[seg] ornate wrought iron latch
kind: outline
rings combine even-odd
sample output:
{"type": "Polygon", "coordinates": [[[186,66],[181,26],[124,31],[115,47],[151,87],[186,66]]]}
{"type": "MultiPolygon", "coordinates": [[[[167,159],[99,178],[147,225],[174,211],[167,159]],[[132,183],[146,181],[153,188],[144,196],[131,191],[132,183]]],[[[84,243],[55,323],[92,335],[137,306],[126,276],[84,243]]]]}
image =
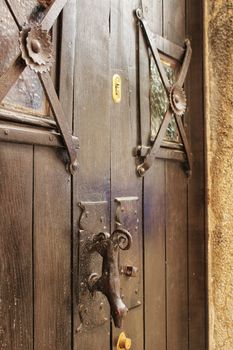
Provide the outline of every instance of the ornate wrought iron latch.
{"type": "Polygon", "coordinates": [[[127,315],[128,310],[121,297],[120,282],[119,259],[119,249],[123,250],[127,250],[131,248],[132,239],[131,234],[126,230],[120,227],[111,234],[104,232],[99,233],[93,237],[93,241],[92,250],[96,251],[103,257],[102,270],[102,274],[100,277],[95,273],[91,274],[89,278],[89,287],[91,292],[99,291],[103,293],[107,298],[109,302],[111,313],[114,323],[116,327],[121,328],[123,318],[127,315]]]}
{"type": "Polygon", "coordinates": [[[75,144],[72,138],[65,115],[55,90],[49,71],[54,59],[53,56],[52,42],[49,32],[59,14],[68,0],[38,0],[43,10],[42,20],[33,20],[28,23],[26,21],[22,16],[22,12],[20,8],[17,0],[5,0],[6,3],[12,15],[19,30],[19,44],[21,52],[19,56],[15,57],[7,71],[0,77],[0,102],[1,102],[27,66],[38,74],[47,96],[59,130],[63,139],[69,158],[69,170],[72,175],[77,169],[77,156],[75,144]]]}
{"type": "Polygon", "coordinates": [[[138,197],[121,197],[115,199],[116,210],[115,223],[115,228],[112,234],[108,233],[109,214],[107,202],[83,202],[79,203],[80,212],[79,231],[79,294],[78,292],[80,322],[81,322],[78,332],[87,331],[100,326],[104,326],[108,320],[109,304],[113,320],[116,327],[121,328],[124,318],[128,311],[141,305],[140,299],[141,295],[140,274],[140,258],[138,252],[141,234],[138,231],[138,214],[137,210],[138,202],[138,197]],[[121,249],[124,253],[120,254],[121,249]]]}
{"type": "Polygon", "coordinates": [[[169,102],[169,106],[166,112],[159,130],[152,147],[148,148],[143,163],[137,166],[137,171],[140,176],[144,176],[146,172],[151,166],[158,152],[165,135],[167,128],[172,117],[174,115],[184,148],[186,156],[187,171],[188,175],[191,175],[191,167],[192,157],[190,148],[183,124],[182,118],[185,113],[187,106],[186,99],[186,95],[183,87],[190,63],[192,54],[191,44],[188,38],[185,42],[185,52],[182,65],[175,83],[171,84],[169,81],[160,58],[159,52],[156,44],[156,40],[154,40],[154,33],[151,32],[140,8],[136,9],[136,16],[138,20],[144,37],[157,67],[160,77],[165,89],[169,102]]]}

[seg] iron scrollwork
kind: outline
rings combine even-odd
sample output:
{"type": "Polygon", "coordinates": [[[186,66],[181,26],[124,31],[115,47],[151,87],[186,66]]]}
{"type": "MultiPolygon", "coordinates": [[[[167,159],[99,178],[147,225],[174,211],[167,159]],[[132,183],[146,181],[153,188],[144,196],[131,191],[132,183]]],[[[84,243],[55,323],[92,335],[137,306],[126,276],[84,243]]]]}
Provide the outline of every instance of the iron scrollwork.
{"type": "Polygon", "coordinates": [[[118,228],[111,234],[104,232],[99,233],[93,237],[93,244],[91,249],[98,252],[102,256],[103,260],[102,269],[102,275],[99,277],[96,273],[92,273],[89,278],[89,287],[91,292],[99,291],[103,293],[107,298],[109,303],[113,320],[116,327],[121,328],[123,319],[127,315],[128,310],[121,297],[120,282],[119,259],[119,250],[126,250],[130,249],[132,242],[132,237],[130,233],[126,230],[122,228],[118,228]]]}

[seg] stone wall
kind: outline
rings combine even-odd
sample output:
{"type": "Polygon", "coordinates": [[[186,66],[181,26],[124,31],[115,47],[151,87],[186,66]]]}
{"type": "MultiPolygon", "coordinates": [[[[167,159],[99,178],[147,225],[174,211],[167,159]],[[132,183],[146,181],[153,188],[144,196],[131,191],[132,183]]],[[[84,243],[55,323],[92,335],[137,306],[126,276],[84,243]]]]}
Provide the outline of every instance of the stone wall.
{"type": "Polygon", "coordinates": [[[233,0],[204,0],[205,6],[205,30],[206,38],[205,42],[206,48],[205,56],[206,64],[206,110],[207,144],[208,182],[208,220],[209,242],[209,284],[210,350],[233,350],[233,344],[233,0]]]}

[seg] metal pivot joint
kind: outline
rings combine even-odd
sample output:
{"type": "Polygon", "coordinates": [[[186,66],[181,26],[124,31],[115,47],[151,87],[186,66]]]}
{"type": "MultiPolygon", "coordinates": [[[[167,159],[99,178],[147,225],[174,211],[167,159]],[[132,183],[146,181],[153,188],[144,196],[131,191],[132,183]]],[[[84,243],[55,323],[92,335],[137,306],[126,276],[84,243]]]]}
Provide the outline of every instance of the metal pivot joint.
{"type": "Polygon", "coordinates": [[[181,68],[178,75],[177,81],[173,84],[170,83],[162,63],[160,57],[156,42],[156,38],[154,34],[150,29],[143,15],[142,11],[139,7],[136,11],[136,16],[148,47],[155,62],[169,102],[169,106],[167,111],[164,116],[163,120],[153,144],[149,149],[146,155],[145,155],[143,163],[138,166],[137,169],[139,176],[143,176],[153,163],[153,162],[157,155],[169,124],[173,115],[174,115],[184,148],[186,157],[187,173],[191,175],[191,169],[192,157],[190,148],[183,124],[182,118],[185,113],[187,106],[187,101],[185,92],[183,87],[190,63],[192,54],[191,44],[188,38],[185,42],[185,51],[181,68]]]}
{"type": "Polygon", "coordinates": [[[69,157],[69,170],[72,175],[77,169],[77,156],[76,147],[69,129],[67,121],[50,76],[49,71],[54,61],[52,42],[51,37],[49,32],[59,14],[68,0],[41,0],[37,1],[42,5],[35,8],[38,13],[38,18],[28,23],[22,15],[22,12],[16,0],[4,0],[12,15],[19,30],[19,40],[20,54],[14,59],[6,72],[0,76],[0,103],[2,101],[26,67],[28,67],[37,73],[40,79],[51,106],[57,126],[61,135],[69,157]],[[39,12],[43,12],[44,18],[39,12]]]}
{"type": "Polygon", "coordinates": [[[99,291],[103,293],[107,298],[110,305],[112,318],[116,327],[121,328],[123,319],[127,315],[128,310],[121,297],[120,279],[119,260],[119,250],[126,250],[130,249],[132,243],[132,239],[131,235],[128,231],[124,229],[119,227],[111,234],[104,232],[99,233],[93,237],[93,241],[92,250],[96,251],[103,257],[102,270],[102,274],[100,277],[95,273],[91,274],[89,278],[89,288],[92,293],[99,291]]]}

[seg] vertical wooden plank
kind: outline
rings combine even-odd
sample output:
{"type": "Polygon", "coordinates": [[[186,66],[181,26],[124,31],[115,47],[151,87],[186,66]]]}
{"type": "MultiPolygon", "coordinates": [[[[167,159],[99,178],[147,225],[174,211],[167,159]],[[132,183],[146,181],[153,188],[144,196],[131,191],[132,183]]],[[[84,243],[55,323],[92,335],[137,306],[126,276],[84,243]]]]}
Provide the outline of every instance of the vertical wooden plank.
{"type": "Polygon", "coordinates": [[[73,107],[73,97],[74,81],[75,59],[75,48],[76,26],[76,0],[68,0],[66,5],[63,10],[62,15],[62,29],[60,34],[61,36],[61,46],[60,69],[60,83],[59,96],[68,121],[71,129],[72,129],[73,107]]]}
{"type": "MultiPolygon", "coordinates": [[[[141,133],[141,141],[143,145],[148,145],[150,138],[150,98],[150,73],[149,54],[147,45],[145,41],[141,30],[139,30],[139,78],[140,100],[140,107],[141,121],[140,125],[141,133]]],[[[162,0],[152,1],[154,0],[144,0],[142,4],[143,15],[144,15],[150,28],[154,33],[162,35],[162,0]]]]}
{"type": "Polygon", "coordinates": [[[35,317],[35,350],[51,349],[62,350],[71,348],[71,306],[70,283],[70,253],[71,249],[70,244],[71,234],[70,205],[70,175],[66,172],[64,164],[60,158],[59,149],[56,153],[53,149],[45,147],[35,147],[34,184],[34,246],[35,262],[34,283],[35,317]]]}
{"type": "MultiPolygon", "coordinates": [[[[144,249],[145,293],[145,349],[157,349],[166,350],[166,279],[165,256],[165,243],[166,235],[165,218],[166,214],[165,201],[166,182],[165,181],[165,161],[161,160],[155,159],[153,165],[144,178],[144,249]]],[[[140,68],[140,102],[141,124],[142,143],[147,145],[150,137],[150,102],[149,98],[150,90],[150,75],[148,54],[146,48],[140,45],[140,56],[139,60],[140,68]]],[[[143,3],[143,12],[150,28],[157,34],[162,35],[162,16],[163,10],[161,1],[144,0],[143,3]]]]}
{"type": "MultiPolygon", "coordinates": [[[[188,287],[187,280],[188,280],[187,251],[187,177],[184,171],[183,166],[174,162],[167,161],[166,172],[166,204],[167,208],[166,219],[166,250],[167,274],[167,348],[172,349],[179,350],[188,348],[188,287]]],[[[165,0],[164,3],[163,18],[164,36],[169,40],[181,45],[183,45],[185,38],[185,0],[165,0]]]]}
{"type": "Polygon", "coordinates": [[[145,339],[145,349],[157,349],[166,350],[166,283],[165,252],[165,247],[166,229],[165,225],[166,209],[165,194],[166,190],[165,171],[165,161],[156,159],[154,165],[148,172],[144,181],[144,221],[145,241],[144,245],[145,263],[145,328],[146,332],[145,339]]]}
{"type": "MultiPolygon", "coordinates": [[[[120,74],[122,81],[122,99],[119,104],[111,103],[111,183],[112,187],[111,192],[112,203],[115,197],[121,197],[136,196],[139,198],[138,205],[139,210],[138,214],[139,222],[139,237],[141,237],[142,227],[142,214],[141,210],[142,200],[142,180],[137,177],[135,160],[132,154],[132,150],[137,144],[137,112],[137,60],[137,29],[134,12],[139,5],[139,1],[135,0],[125,1],[122,0],[118,1],[112,1],[111,6],[111,79],[114,74],[120,74]]],[[[124,322],[123,329],[132,340],[132,346],[134,350],[144,349],[143,314],[143,303],[139,306],[130,310],[124,322]]],[[[138,253],[139,272],[141,275],[141,283],[139,295],[143,296],[143,290],[142,239],[137,244],[142,248],[138,253]]],[[[115,346],[115,342],[119,335],[120,331],[113,326],[113,346],[115,346]]],[[[115,206],[112,205],[112,229],[114,228],[115,206]]],[[[122,256],[125,253],[121,252],[122,256]]]]}
{"type": "MultiPolygon", "coordinates": [[[[77,2],[77,23],[74,93],[74,133],[80,137],[80,151],[78,152],[79,166],[78,174],[74,177],[73,200],[73,232],[74,250],[73,255],[74,295],[73,303],[74,311],[74,349],[86,349],[90,350],[101,349],[110,349],[110,321],[106,322],[101,326],[87,331],[77,331],[81,323],[78,311],[79,298],[78,283],[78,273],[79,259],[78,255],[79,243],[78,227],[80,215],[78,206],[78,202],[92,202],[105,201],[109,202],[110,196],[110,125],[109,106],[110,92],[111,90],[109,78],[109,26],[110,4],[110,0],[82,0],[77,2]]],[[[106,221],[106,230],[110,230],[109,224],[110,220],[106,221]]],[[[105,305],[108,307],[107,300],[105,305]]]]}
{"type": "Polygon", "coordinates": [[[167,274],[167,348],[177,350],[188,350],[188,298],[187,281],[188,277],[187,272],[187,178],[182,165],[177,162],[167,161],[166,178],[166,206],[167,210],[166,217],[166,252],[167,274]]]}
{"type": "MultiPolygon", "coordinates": [[[[52,150],[35,147],[35,186],[34,190],[35,206],[34,211],[35,219],[34,224],[35,278],[34,284],[35,296],[35,349],[58,349],[71,348],[71,258],[71,199],[70,176],[66,173],[63,156],[59,156],[52,150]],[[58,187],[60,192],[56,193],[58,187]]],[[[64,10],[62,18],[62,32],[57,34],[57,38],[62,37],[61,56],[58,58],[60,63],[60,72],[59,85],[60,99],[71,129],[72,123],[73,87],[71,76],[73,71],[72,59],[73,55],[72,31],[68,36],[67,30],[72,28],[75,14],[73,10],[71,1],[70,0],[64,10]],[[66,20],[69,13],[70,15],[70,21],[66,20]],[[69,39],[69,44],[65,41],[69,39]],[[69,61],[66,57],[70,57],[69,61]]],[[[65,156],[65,151],[60,152],[65,156]]],[[[57,45],[61,45],[60,41],[57,45]]]]}
{"type": "MultiPolygon", "coordinates": [[[[60,68],[60,75],[59,98],[63,107],[71,132],[74,133],[74,83],[75,61],[76,30],[77,24],[76,22],[77,18],[77,0],[68,0],[62,12],[62,29],[60,34],[61,36],[61,45],[60,68]]],[[[74,277],[73,270],[74,269],[73,262],[73,251],[74,247],[73,232],[73,209],[74,211],[73,202],[73,188],[74,190],[73,181],[73,177],[71,177],[71,223],[71,257],[71,272],[70,270],[71,278],[71,283],[70,287],[71,301],[71,349],[73,350],[73,333],[74,329],[73,320],[73,275],[74,277]]],[[[79,134],[74,134],[77,136],[79,134]]]]}
{"type": "Polygon", "coordinates": [[[206,291],[207,286],[206,281],[205,233],[205,192],[204,188],[205,184],[204,173],[204,128],[203,95],[203,1],[195,1],[187,0],[187,37],[190,38],[193,50],[192,60],[188,76],[187,90],[188,96],[189,116],[188,120],[193,157],[193,165],[192,176],[189,182],[188,191],[188,205],[189,255],[189,350],[201,349],[207,349],[207,331],[206,306],[207,302],[206,291]]]}
{"type": "MultiPolygon", "coordinates": [[[[56,151],[40,147],[35,147],[35,188],[34,192],[35,204],[34,214],[35,218],[34,224],[35,274],[35,349],[72,349],[72,318],[71,255],[72,234],[71,229],[71,177],[66,171],[64,161],[66,154],[65,150],[56,151]]],[[[60,47],[59,67],[61,72],[56,72],[59,88],[59,97],[71,130],[72,131],[74,54],[76,26],[76,1],[69,0],[66,5],[59,20],[62,25],[58,30],[57,37],[61,41],[56,44],[60,47]]]]}
{"type": "Polygon", "coordinates": [[[33,152],[31,146],[1,143],[0,152],[0,220],[1,224],[0,237],[0,344],[0,348],[4,350],[18,349],[33,350],[33,302],[32,279],[32,177],[33,152]]]}
{"type": "Polygon", "coordinates": [[[180,45],[183,46],[184,41],[185,37],[185,0],[163,0],[163,29],[164,37],[171,41],[180,45]]]}

